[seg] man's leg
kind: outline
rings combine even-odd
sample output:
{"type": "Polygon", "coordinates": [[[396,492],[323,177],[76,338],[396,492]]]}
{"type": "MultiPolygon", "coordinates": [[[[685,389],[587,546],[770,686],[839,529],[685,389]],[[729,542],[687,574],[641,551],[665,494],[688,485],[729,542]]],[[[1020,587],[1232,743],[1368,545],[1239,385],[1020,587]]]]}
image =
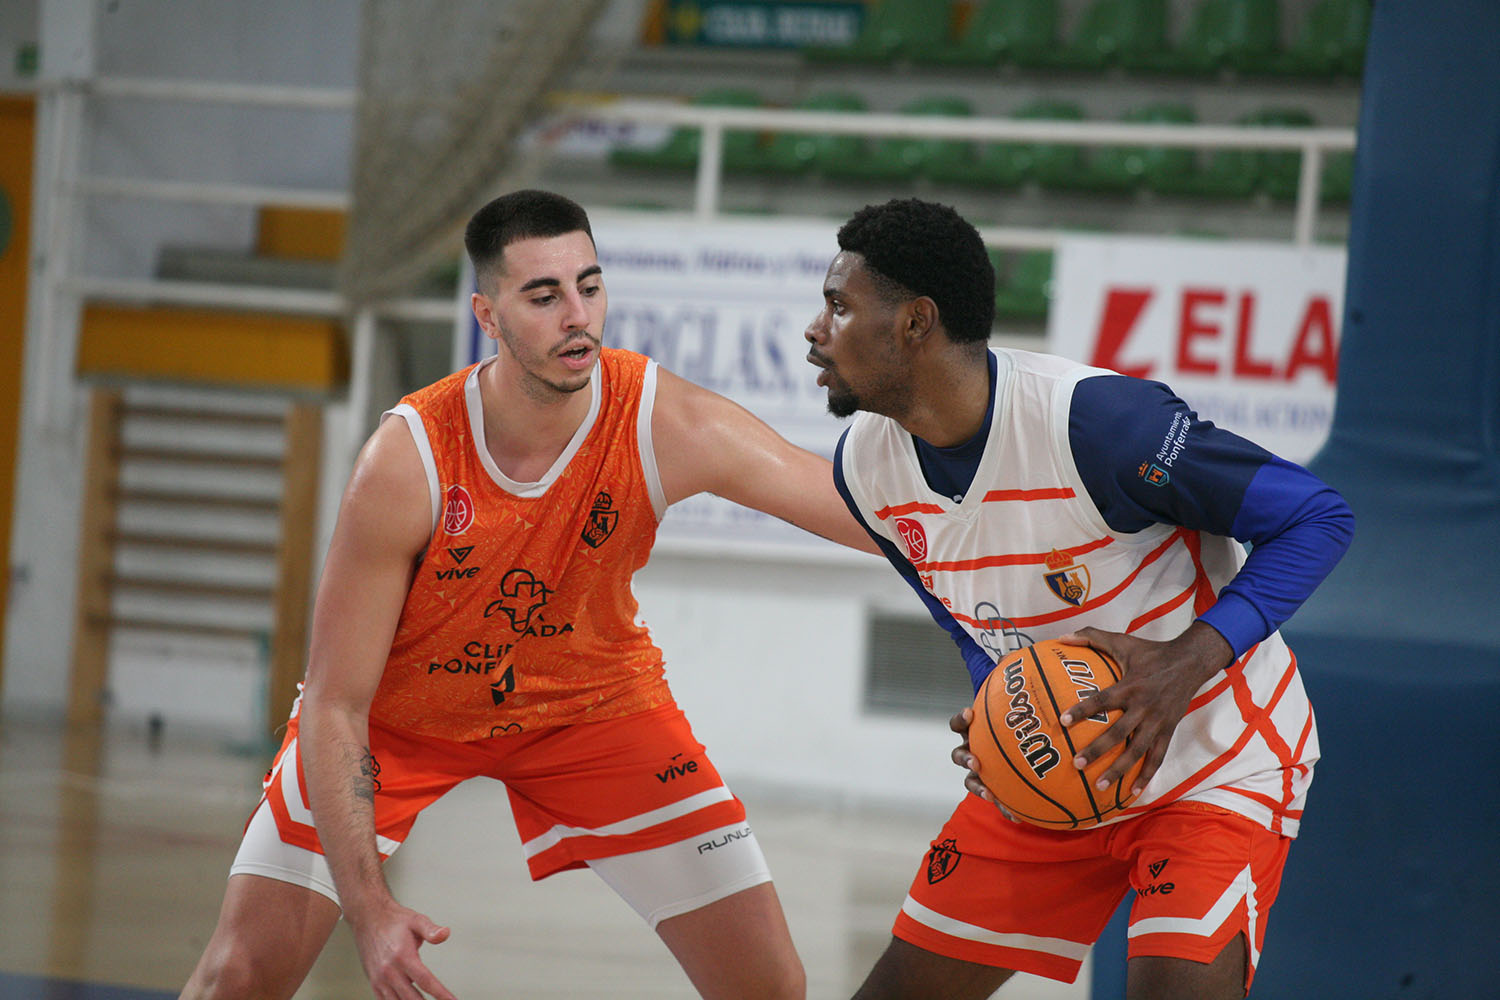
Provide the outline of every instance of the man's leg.
{"type": "Polygon", "coordinates": [[[806,992],[805,972],[793,945],[779,899],[768,881],[656,924],[657,933],[674,955],[701,996],[710,1000],[722,998],[802,998],[806,992]]]}
{"type": "Polygon", "coordinates": [[[989,997],[1014,974],[1012,970],[962,961],[933,953],[897,938],[893,939],[854,996],[854,1000],[980,1000],[989,997]]]}
{"type": "Polygon", "coordinates": [[[1245,996],[1247,952],[1244,935],[1236,935],[1210,964],[1185,959],[1156,956],[1138,956],[1128,961],[1127,1000],[1240,1000],[1245,996]]]}
{"type": "Polygon", "coordinates": [[[549,733],[533,753],[515,754],[491,775],[505,782],[532,877],[538,879],[584,862],[660,936],[702,996],[712,998],[799,998],[805,995],[805,975],[790,938],[766,860],[745,817],[744,805],[729,791],[676,705],[549,733]]]}
{"type": "Polygon", "coordinates": [[[255,998],[259,1000],[291,997],[310,970],[341,915],[339,907],[325,895],[291,883],[255,875],[231,875],[215,931],[181,995],[184,1000],[203,998],[255,998]]]}

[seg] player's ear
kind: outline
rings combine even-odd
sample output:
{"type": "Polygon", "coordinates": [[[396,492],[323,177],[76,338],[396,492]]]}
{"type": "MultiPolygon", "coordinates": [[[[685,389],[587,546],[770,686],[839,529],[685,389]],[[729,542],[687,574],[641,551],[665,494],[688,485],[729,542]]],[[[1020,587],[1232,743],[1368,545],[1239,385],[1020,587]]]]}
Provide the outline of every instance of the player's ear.
{"type": "Polygon", "coordinates": [[[936,303],[929,296],[919,296],[906,303],[904,336],[913,347],[924,341],[938,325],[939,317],[936,303]]]}
{"type": "Polygon", "coordinates": [[[481,330],[487,337],[494,338],[497,334],[497,322],[493,300],[481,291],[476,291],[471,294],[471,309],[481,330]]]}

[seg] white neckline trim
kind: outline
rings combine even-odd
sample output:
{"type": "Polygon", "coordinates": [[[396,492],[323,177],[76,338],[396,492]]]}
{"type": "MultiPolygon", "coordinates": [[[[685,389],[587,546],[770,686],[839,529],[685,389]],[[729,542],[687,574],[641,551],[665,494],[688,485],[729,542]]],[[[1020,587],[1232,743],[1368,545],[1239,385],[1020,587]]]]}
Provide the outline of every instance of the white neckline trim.
{"type": "Polygon", "coordinates": [[[594,377],[590,379],[591,402],[588,412],[565,447],[540,480],[532,483],[520,483],[510,478],[501,471],[488,450],[484,432],[483,410],[478,377],[482,369],[496,360],[494,355],[477,364],[465,379],[464,390],[467,415],[479,462],[495,484],[515,496],[533,498],[542,496],[557,479],[578,451],[594,425],[601,407],[602,395],[603,366],[597,358],[594,368],[594,377]]]}

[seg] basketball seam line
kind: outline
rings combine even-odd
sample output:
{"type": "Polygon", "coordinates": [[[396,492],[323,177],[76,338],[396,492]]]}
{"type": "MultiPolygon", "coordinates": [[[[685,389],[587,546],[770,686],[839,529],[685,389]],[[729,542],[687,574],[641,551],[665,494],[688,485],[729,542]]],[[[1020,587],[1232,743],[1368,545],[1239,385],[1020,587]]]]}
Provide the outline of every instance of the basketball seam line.
{"type": "MultiPolygon", "coordinates": [[[[1031,652],[1036,665],[1036,676],[1043,687],[1053,710],[1054,718],[1058,718],[1058,726],[1069,749],[1068,766],[1073,766],[1072,762],[1077,755],[1078,751],[1074,743],[1071,730],[1062,724],[1060,719],[1061,711],[1056,695],[1046,673],[1042,668],[1039,655],[1033,645],[1031,652]]],[[[1081,784],[1093,813],[1094,823],[1102,822],[1103,817],[1092,788],[1084,771],[1075,767],[1074,772],[1081,784]]],[[[1061,662],[1062,654],[1057,652],[1057,659],[1061,662]]],[[[1079,818],[1075,817],[1074,824],[1078,823],[1079,818]]]]}

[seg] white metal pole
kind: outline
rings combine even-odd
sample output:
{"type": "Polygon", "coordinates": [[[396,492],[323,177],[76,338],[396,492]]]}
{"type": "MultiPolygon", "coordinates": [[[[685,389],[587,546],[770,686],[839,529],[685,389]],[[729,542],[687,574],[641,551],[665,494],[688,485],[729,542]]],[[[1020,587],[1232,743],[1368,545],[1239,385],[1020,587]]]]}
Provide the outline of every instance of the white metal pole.
{"type": "Polygon", "coordinates": [[[375,311],[366,305],[356,312],[353,323],[349,396],[348,430],[346,443],[350,460],[371,431],[367,424],[371,394],[377,321],[375,311]]]}
{"type": "Polygon", "coordinates": [[[64,431],[72,424],[72,394],[67,390],[72,378],[68,372],[76,356],[80,303],[78,297],[67,287],[72,268],[71,255],[75,229],[82,224],[72,190],[82,149],[83,97],[75,85],[63,84],[44,93],[43,107],[49,111],[49,144],[44,154],[50,183],[46,190],[47,207],[37,331],[39,352],[38,381],[29,394],[33,402],[33,415],[43,433],[64,431]]]}
{"type": "Polygon", "coordinates": [[[717,216],[721,182],[723,127],[718,121],[704,122],[701,136],[699,158],[697,167],[694,214],[701,220],[708,221],[717,216]]]}
{"type": "Polygon", "coordinates": [[[474,271],[468,257],[465,253],[461,258],[461,262],[454,300],[451,367],[455,372],[478,360],[475,354],[483,352],[472,342],[472,331],[475,320],[471,303],[471,295],[475,287],[474,271]]]}
{"type": "Polygon", "coordinates": [[[1295,213],[1294,241],[1297,246],[1306,248],[1312,244],[1315,233],[1320,194],[1320,187],[1323,152],[1319,146],[1308,144],[1302,150],[1300,175],[1295,213]]]}

